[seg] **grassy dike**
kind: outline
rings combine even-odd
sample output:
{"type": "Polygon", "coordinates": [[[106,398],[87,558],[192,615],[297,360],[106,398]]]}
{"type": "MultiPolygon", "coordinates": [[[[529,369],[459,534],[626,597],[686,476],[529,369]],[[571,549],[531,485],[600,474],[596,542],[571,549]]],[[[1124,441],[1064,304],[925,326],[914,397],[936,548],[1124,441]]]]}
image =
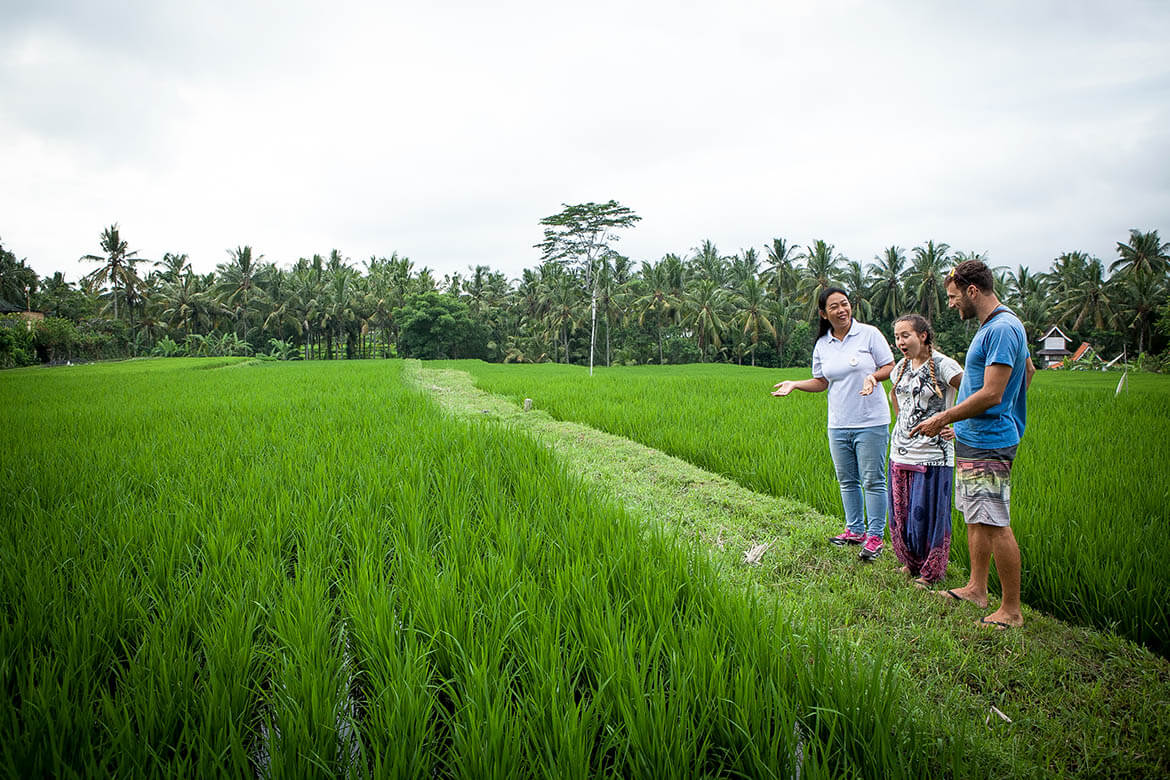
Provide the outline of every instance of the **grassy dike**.
{"type": "MultiPolygon", "coordinates": [[[[511,401],[481,392],[467,373],[408,363],[407,376],[455,416],[495,420],[552,448],[573,471],[619,500],[634,515],[675,530],[683,541],[704,548],[731,587],[753,587],[776,593],[794,624],[816,624],[867,655],[887,661],[904,681],[905,702],[936,727],[939,739],[957,735],[967,746],[964,773],[972,776],[1149,777],[1170,775],[1170,663],[1141,647],[1105,632],[1073,626],[1025,607],[1026,626],[1020,631],[994,632],[976,624],[981,611],[909,587],[891,554],[865,566],[850,551],[831,548],[824,541],[839,522],[797,502],[762,495],[650,448],[577,424],[558,421],[541,411],[525,412],[511,401]],[[757,544],[770,544],[757,567],[742,565],[743,553],[757,544]]],[[[952,563],[948,582],[960,582],[965,574],[952,563]]]]}

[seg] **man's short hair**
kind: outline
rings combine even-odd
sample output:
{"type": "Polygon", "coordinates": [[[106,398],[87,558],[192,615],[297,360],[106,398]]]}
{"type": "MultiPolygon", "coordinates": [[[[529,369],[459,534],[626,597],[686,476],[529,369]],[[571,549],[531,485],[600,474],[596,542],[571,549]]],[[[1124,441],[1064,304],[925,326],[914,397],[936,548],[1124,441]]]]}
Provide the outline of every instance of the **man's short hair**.
{"type": "Polygon", "coordinates": [[[994,292],[994,277],[990,268],[980,260],[971,259],[959,263],[948,275],[944,283],[954,283],[959,290],[965,290],[969,285],[974,285],[983,293],[988,294],[994,292]]]}

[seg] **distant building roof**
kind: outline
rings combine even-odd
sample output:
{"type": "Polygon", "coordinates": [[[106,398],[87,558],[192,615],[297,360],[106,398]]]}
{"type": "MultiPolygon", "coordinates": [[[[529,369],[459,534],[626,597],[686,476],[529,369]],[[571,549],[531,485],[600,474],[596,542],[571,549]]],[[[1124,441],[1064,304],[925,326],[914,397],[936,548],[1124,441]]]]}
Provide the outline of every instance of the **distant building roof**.
{"type": "Polygon", "coordinates": [[[1046,339],[1052,337],[1054,333],[1057,334],[1067,342],[1072,340],[1062,332],[1058,326],[1053,325],[1047,332],[1040,337],[1042,339],[1046,339]]]}
{"type": "Polygon", "coordinates": [[[1090,352],[1095,352],[1088,342],[1083,342],[1072,355],[1072,360],[1079,360],[1090,352]]]}

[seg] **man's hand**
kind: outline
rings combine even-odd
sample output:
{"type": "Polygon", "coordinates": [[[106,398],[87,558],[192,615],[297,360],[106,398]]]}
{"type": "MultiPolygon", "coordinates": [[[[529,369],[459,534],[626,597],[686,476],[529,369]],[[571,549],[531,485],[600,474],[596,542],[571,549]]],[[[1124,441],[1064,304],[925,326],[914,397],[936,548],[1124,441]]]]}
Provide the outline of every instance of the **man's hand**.
{"type": "Polygon", "coordinates": [[[944,413],[939,413],[925,420],[912,429],[910,433],[911,436],[924,436],[931,438],[938,436],[942,430],[946,427],[946,422],[944,413]]]}

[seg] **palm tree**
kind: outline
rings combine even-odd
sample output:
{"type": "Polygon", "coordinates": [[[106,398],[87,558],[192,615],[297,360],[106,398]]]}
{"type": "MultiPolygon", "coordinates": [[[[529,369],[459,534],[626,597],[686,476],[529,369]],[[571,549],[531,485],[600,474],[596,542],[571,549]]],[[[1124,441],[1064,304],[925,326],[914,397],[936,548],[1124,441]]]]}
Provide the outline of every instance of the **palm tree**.
{"type": "Polygon", "coordinates": [[[855,316],[863,322],[870,322],[872,318],[873,308],[868,284],[870,279],[866,270],[859,261],[847,261],[845,265],[844,280],[846,289],[851,290],[850,301],[855,316]]]}
{"type": "Polygon", "coordinates": [[[211,327],[215,305],[208,297],[202,277],[188,272],[173,281],[164,282],[159,290],[164,305],[160,316],[168,322],[172,329],[181,330],[188,337],[192,335],[192,324],[197,330],[211,327]]]}
{"type": "Polygon", "coordinates": [[[1106,278],[1102,261],[1092,257],[1084,267],[1084,273],[1078,284],[1063,290],[1056,308],[1057,315],[1066,321],[1072,320],[1071,330],[1079,330],[1083,322],[1089,322],[1098,330],[1103,330],[1113,315],[1112,287],[1106,278]]]}
{"type": "Polygon", "coordinates": [[[319,311],[319,322],[326,336],[327,359],[333,359],[334,337],[339,343],[344,339],[347,358],[353,358],[357,332],[360,322],[359,311],[359,291],[356,284],[357,271],[347,265],[332,262],[327,271],[323,303],[319,311]]]}
{"type": "Polygon", "coordinates": [[[755,279],[747,280],[741,293],[737,294],[734,301],[738,311],[735,317],[736,326],[742,324],[742,334],[750,336],[752,361],[750,365],[755,366],[755,355],[761,330],[771,334],[775,340],[776,330],[766,313],[767,301],[765,289],[761,283],[755,279]]]}
{"type": "MultiPolygon", "coordinates": [[[[588,308],[585,304],[586,298],[582,283],[561,266],[554,265],[555,273],[550,267],[545,269],[545,280],[544,297],[547,314],[546,320],[552,333],[564,350],[564,361],[567,365],[570,361],[569,335],[576,331],[588,316],[588,308]]],[[[558,354],[554,347],[554,361],[558,354]]]]}
{"type": "Polygon", "coordinates": [[[640,293],[636,298],[633,305],[638,314],[639,325],[643,324],[646,316],[652,314],[655,321],[660,364],[664,364],[662,331],[666,315],[673,310],[673,299],[670,293],[670,285],[665,259],[657,264],[642,262],[640,293]]]}
{"type": "Polygon", "coordinates": [[[802,256],[797,245],[791,244],[782,238],[773,238],[771,246],[766,247],[768,262],[768,270],[771,275],[771,285],[778,299],[783,303],[786,298],[786,293],[794,290],[799,278],[799,267],[798,263],[802,256]]]}
{"type": "MultiPolygon", "coordinates": [[[[768,302],[766,310],[770,321],[774,327],[774,344],[778,366],[783,367],[786,347],[793,334],[795,329],[804,319],[800,309],[800,305],[795,302],[784,302],[777,299],[773,299],[768,302]]],[[[807,322],[802,323],[807,326],[807,322]]]]}
{"type": "Polygon", "coordinates": [[[191,272],[191,265],[187,254],[183,253],[168,253],[164,254],[162,260],[154,263],[154,267],[163,269],[159,275],[163,279],[169,282],[176,282],[183,274],[191,272]]]}
{"type": "Polygon", "coordinates": [[[946,305],[946,297],[944,280],[949,245],[941,242],[937,245],[931,239],[925,246],[914,247],[912,266],[907,277],[907,284],[912,302],[926,318],[933,322],[946,305]]]}
{"type": "Polygon", "coordinates": [[[709,240],[704,240],[701,246],[695,250],[695,254],[691,259],[691,265],[695,270],[697,276],[711,281],[717,286],[722,286],[726,283],[728,268],[728,262],[719,255],[717,248],[714,243],[709,240]]]}
{"type": "Polygon", "coordinates": [[[1015,272],[1007,272],[1005,288],[1005,301],[1014,309],[1022,309],[1028,301],[1038,297],[1044,297],[1048,287],[1048,281],[1046,275],[1034,273],[1024,265],[1020,265],[1015,272]]]}
{"type": "Polygon", "coordinates": [[[251,245],[228,250],[230,261],[217,266],[218,282],[215,287],[215,292],[221,305],[235,314],[237,323],[243,323],[243,341],[248,341],[248,320],[251,299],[255,296],[262,255],[253,258],[251,245]]]}
{"type": "Polygon", "coordinates": [[[79,260],[83,262],[102,262],[100,267],[83,278],[90,291],[96,291],[108,284],[112,287],[112,295],[114,319],[118,319],[118,291],[120,287],[123,292],[123,299],[128,302],[130,297],[141,282],[134,269],[137,252],[128,250],[128,243],[121,238],[117,223],[102,231],[100,245],[106,256],[92,255],[83,255],[79,260]]]}
{"type": "Polygon", "coordinates": [[[1116,248],[1120,258],[1111,264],[1110,273],[1119,272],[1124,275],[1148,275],[1162,278],[1170,267],[1170,242],[1161,243],[1157,230],[1144,233],[1136,229],[1131,229],[1129,244],[1118,243],[1116,248]]]}
{"type": "Polygon", "coordinates": [[[803,277],[800,283],[799,294],[806,303],[809,317],[814,319],[817,315],[818,299],[823,290],[830,287],[841,286],[843,274],[841,264],[846,261],[842,255],[834,253],[834,246],[818,239],[813,245],[808,247],[805,255],[806,263],[803,277]]]}
{"type": "Polygon", "coordinates": [[[269,265],[259,275],[261,279],[258,305],[262,319],[261,329],[282,343],[295,339],[298,344],[304,333],[303,319],[300,315],[300,301],[297,299],[293,273],[279,269],[274,265],[269,265]]]}
{"type": "Polygon", "coordinates": [[[30,298],[32,293],[36,291],[39,281],[36,272],[26,265],[26,259],[17,260],[14,254],[6,249],[0,243],[0,302],[5,302],[11,305],[24,304],[26,308],[31,308],[30,298]]]}
{"type": "Polygon", "coordinates": [[[723,317],[726,305],[724,292],[714,280],[700,277],[686,295],[683,315],[686,322],[696,334],[701,361],[705,360],[707,344],[712,344],[717,348],[722,345],[722,334],[725,328],[723,317]]]}
{"type": "Polygon", "coordinates": [[[1120,277],[1120,304],[1117,308],[1115,321],[1121,327],[1136,333],[1138,353],[1142,353],[1150,344],[1152,325],[1166,299],[1167,287],[1164,279],[1149,273],[1129,273],[1120,277]]]}
{"type": "Polygon", "coordinates": [[[732,289],[742,292],[746,289],[748,282],[757,280],[760,273],[760,263],[758,254],[754,248],[748,248],[732,258],[729,270],[729,278],[728,282],[732,289]]]}
{"type": "Polygon", "coordinates": [[[903,278],[906,262],[904,251],[895,245],[886,248],[880,256],[874,255],[875,265],[871,267],[870,282],[871,298],[876,316],[884,321],[892,321],[906,311],[907,301],[903,278]]]}

